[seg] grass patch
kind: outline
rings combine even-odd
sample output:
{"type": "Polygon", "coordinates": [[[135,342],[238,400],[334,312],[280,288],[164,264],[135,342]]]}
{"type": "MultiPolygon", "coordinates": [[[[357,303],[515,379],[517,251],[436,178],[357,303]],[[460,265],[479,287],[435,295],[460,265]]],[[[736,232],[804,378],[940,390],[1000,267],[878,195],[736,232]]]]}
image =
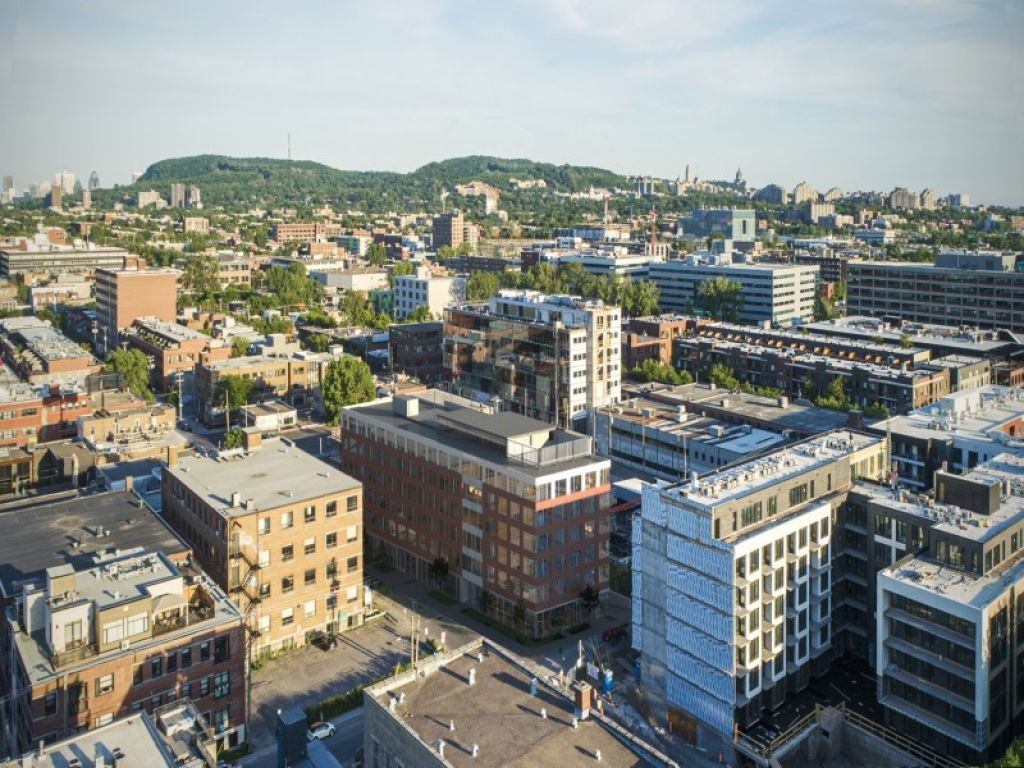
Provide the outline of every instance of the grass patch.
{"type": "Polygon", "coordinates": [[[532,646],[539,646],[563,638],[563,634],[559,632],[539,638],[531,638],[526,636],[521,632],[472,607],[462,609],[463,613],[488,627],[493,629],[508,638],[523,645],[532,646]]]}
{"type": "Polygon", "coordinates": [[[457,605],[459,601],[450,595],[440,590],[435,590],[428,592],[429,596],[441,603],[450,606],[457,605]]]}

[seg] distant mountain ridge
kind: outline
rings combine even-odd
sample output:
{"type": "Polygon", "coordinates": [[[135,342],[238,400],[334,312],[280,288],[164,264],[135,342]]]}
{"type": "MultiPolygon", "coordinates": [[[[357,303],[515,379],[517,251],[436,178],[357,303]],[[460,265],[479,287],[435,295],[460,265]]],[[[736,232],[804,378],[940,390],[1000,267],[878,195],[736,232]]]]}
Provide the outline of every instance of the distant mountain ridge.
{"type": "Polygon", "coordinates": [[[578,192],[594,187],[626,187],[626,177],[601,168],[544,163],[523,159],[510,159],[486,156],[470,156],[429,163],[409,173],[338,170],[317,162],[269,158],[240,158],[218,155],[198,155],[164,160],[152,164],[133,187],[138,188],[154,187],[166,195],[172,182],[199,185],[204,203],[216,205],[246,204],[263,202],[284,203],[318,203],[331,201],[336,204],[369,211],[392,210],[438,202],[442,189],[454,192],[454,185],[479,180],[497,187],[505,194],[527,194],[513,191],[510,180],[544,179],[547,191],[578,192]]]}

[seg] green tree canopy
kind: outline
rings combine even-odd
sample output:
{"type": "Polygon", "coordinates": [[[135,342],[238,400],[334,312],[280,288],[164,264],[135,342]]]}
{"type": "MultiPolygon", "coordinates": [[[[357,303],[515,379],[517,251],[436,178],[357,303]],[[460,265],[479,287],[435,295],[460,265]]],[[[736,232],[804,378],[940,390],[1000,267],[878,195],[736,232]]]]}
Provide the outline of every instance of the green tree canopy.
{"type": "Polygon", "coordinates": [[[233,449],[242,447],[244,439],[244,434],[242,430],[238,428],[232,428],[225,433],[222,445],[224,449],[233,449]]]}
{"type": "Polygon", "coordinates": [[[154,396],[150,386],[150,379],[149,360],[144,353],[137,349],[115,350],[107,357],[105,371],[121,374],[125,385],[132,393],[150,403],[154,402],[154,396]]]}
{"type": "Polygon", "coordinates": [[[642,317],[656,314],[659,308],[660,290],[654,282],[646,280],[629,280],[623,287],[621,302],[623,314],[630,317],[642,317]]]}
{"type": "Polygon", "coordinates": [[[679,371],[671,366],[660,363],[653,359],[648,359],[632,369],[629,373],[634,377],[645,382],[657,382],[677,385],[692,383],[693,379],[689,371],[679,371]]]}
{"type": "Polygon", "coordinates": [[[698,288],[696,304],[697,308],[707,315],[715,319],[733,322],[738,321],[740,310],[743,304],[741,284],[719,276],[712,280],[701,282],[698,288]]]}
{"type": "Polygon", "coordinates": [[[233,413],[247,403],[253,386],[251,380],[238,375],[229,375],[219,378],[215,390],[215,402],[219,407],[227,403],[228,410],[233,413]]]}
{"type": "Polygon", "coordinates": [[[500,279],[498,273],[492,272],[474,271],[469,274],[466,289],[466,297],[468,301],[478,302],[479,301],[486,301],[497,293],[500,287],[500,279]]]}
{"type": "Polygon", "coordinates": [[[184,270],[181,280],[183,288],[189,293],[202,297],[208,297],[217,292],[220,287],[218,272],[219,268],[216,257],[203,253],[190,253],[185,258],[184,270]]]}
{"type": "Polygon", "coordinates": [[[403,319],[399,322],[404,323],[411,323],[428,322],[435,319],[427,305],[420,305],[403,319]]]}
{"type": "Polygon", "coordinates": [[[245,356],[248,354],[250,343],[247,338],[239,335],[237,335],[232,338],[231,349],[231,358],[245,356]]]}
{"type": "Polygon", "coordinates": [[[385,246],[379,242],[371,243],[367,251],[367,259],[370,265],[381,267],[386,263],[387,257],[387,252],[385,246]]]}
{"type": "Polygon", "coordinates": [[[325,412],[330,423],[337,425],[341,409],[346,406],[370,401],[377,395],[371,371],[365,362],[357,358],[347,355],[329,363],[321,381],[321,392],[325,412]]]}
{"type": "Polygon", "coordinates": [[[343,319],[343,324],[351,326],[367,326],[373,322],[374,314],[372,306],[366,295],[359,291],[348,290],[342,295],[339,304],[338,309],[343,319]]]}
{"type": "Polygon", "coordinates": [[[708,377],[710,381],[718,387],[729,389],[739,389],[739,382],[732,369],[722,364],[716,364],[711,367],[708,377]]]}

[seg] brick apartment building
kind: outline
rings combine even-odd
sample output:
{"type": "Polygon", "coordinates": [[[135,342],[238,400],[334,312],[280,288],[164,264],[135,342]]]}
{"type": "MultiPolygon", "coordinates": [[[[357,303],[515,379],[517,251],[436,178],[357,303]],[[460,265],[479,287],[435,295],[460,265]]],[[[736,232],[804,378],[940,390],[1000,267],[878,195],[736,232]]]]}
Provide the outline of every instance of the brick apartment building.
{"type": "Polygon", "coordinates": [[[672,347],[674,339],[686,336],[704,322],[700,318],[681,315],[663,315],[653,317],[633,318],[623,323],[621,360],[624,369],[629,370],[638,366],[647,359],[652,359],[661,364],[672,365],[672,347]]]}
{"type": "Polygon", "coordinates": [[[329,222],[295,222],[291,223],[277,222],[273,229],[273,239],[279,243],[294,241],[301,243],[311,242],[320,239],[327,239],[335,237],[341,234],[341,225],[329,222]]]}
{"type": "Polygon", "coordinates": [[[33,385],[42,384],[80,382],[101,370],[103,364],[90,353],[51,326],[49,322],[33,316],[19,316],[0,320],[0,353],[4,361],[21,380],[33,385]]]}
{"type": "Polygon", "coordinates": [[[259,429],[246,429],[246,447],[215,456],[189,456],[173,462],[164,472],[162,486],[163,516],[195,549],[200,566],[231,596],[246,617],[256,653],[305,644],[314,631],[340,631],[362,624],[364,613],[362,520],[362,486],[358,481],[280,438],[261,441],[259,429]]]}
{"type": "Polygon", "coordinates": [[[138,349],[148,356],[152,362],[152,381],[158,391],[168,391],[177,387],[176,380],[178,372],[184,376],[183,385],[186,392],[193,390],[193,379],[196,366],[230,359],[231,346],[220,339],[215,339],[175,322],[169,322],[153,316],[142,316],[134,319],[130,327],[124,329],[123,337],[130,347],[138,349]]]}
{"type": "Polygon", "coordinates": [[[345,408],[342,414],[342,467],[365,486],[367,552],[385,555],[394,566],[424,582],[437,583],[431,566],[438,560],[448,564],[444,588],[464,603],[483,605],[509,625],[521,625],[530,636],[539,637],[586,617],[579,596],[588,585],[600,593],[608,587],[608,553],[610,530],[610,462],[593,455],[592,438],[511,412],[489,413],[470,401],[435,389],[345,408]]]}
{"type": "Polygon", "coordinates": [[[184,565],[190,549],[131,493],[106,493],[7,511],[0,519],[0,587],[5,614],[0,643],[4,652],[0,672],[6,692],[15,689],[18,695],[4,699],[5,721],[13,723],[16,752],[83,732],[143,710],[150,712],[179,698],[190,697],[210,713],[226,746],[245,740],[245,651],[241,613],[209,579],[184,565]]]}
{"type": "Polygon", "coordinates": [[[152,317],[171,324],[176,319],[177,284],[181,272],[170,268],[147,268],[145,260],[137,257],[126,257],[122,269],[97,269],[95,289],[100,348],[105,352],[115,348],[119,341],[119,334],[140,317],[152,317]]]}

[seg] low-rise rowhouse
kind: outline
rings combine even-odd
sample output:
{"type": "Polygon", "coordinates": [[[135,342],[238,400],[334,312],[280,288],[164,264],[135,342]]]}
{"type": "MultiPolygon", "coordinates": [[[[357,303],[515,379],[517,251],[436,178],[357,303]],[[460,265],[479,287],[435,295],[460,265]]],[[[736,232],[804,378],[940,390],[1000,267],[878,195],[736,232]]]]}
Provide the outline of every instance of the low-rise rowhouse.
{"type": "Polygon", "coordinates": [[[314,631],[339,631],[361,625],[364,615],[362,518],[362,484],[304,451],[285,438],[261,440],[259,430],[245,430],[246,447],[211,455],[188,456],[172,462],[162,475],[162,515],[195,548],[196,559],[221,588],[227,591],[245,615],[256,653],[304,644],[314,631]]]}
{"type": "Polygon", "coordinates": [[[223,340],[215,339],[177,323],[166,322],[153,317],[142,317],[134,320],[131,326],[125,329],[122,335],[128,345],[141,351],[152,361],[152,381],[158,391],[169,391],[178,387],[177,380],[179,373],[182,377],[181,386],[186,393],[194,389],[194,373],[196,366],[230,359],[231,347],[223,340]]]}

